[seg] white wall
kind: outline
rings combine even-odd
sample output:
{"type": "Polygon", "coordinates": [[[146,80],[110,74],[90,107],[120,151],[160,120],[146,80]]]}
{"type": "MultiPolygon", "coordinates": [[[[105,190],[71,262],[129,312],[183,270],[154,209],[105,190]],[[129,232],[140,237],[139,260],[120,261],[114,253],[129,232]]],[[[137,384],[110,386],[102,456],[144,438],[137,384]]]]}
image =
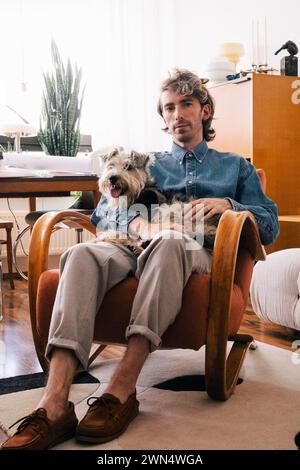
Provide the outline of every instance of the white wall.
{"type": "Polygon", "coordinates": [[[240,65],[247,68],[251,62],[251,18],[263,18],[266,14],[268,21],[269,63],[278,69],[280,57],[272,55],[286,40],[291,39],[300,45],[300,33],[299,29],[300,7],[298,0],[277,1],[259,0],[246,1],[238,0],[84,0],[0,0],[1,12],[1,79],[0,98],[23,113],[35,126],[39,123],[42,77],[41,70],[50,67],[50,37],[54,37],[64,57],[69,56],[83,68],[86,91],[82,122],[82,133],[92,133],[95,147],[119,143],[146,150],[165,148],[169,147],[169,138],[160,131],[161,122],[156,113],[156,104],[160,82],[166,75],[168,70],[174,66],[187,67],[201,73],[209,59],[216,55],[217,47],[220,42],[235,41],[243,42],[247,53],[240,65]],[[28,90],[25,94],[19,90],[22,81],[27,82],[28,90]]]}

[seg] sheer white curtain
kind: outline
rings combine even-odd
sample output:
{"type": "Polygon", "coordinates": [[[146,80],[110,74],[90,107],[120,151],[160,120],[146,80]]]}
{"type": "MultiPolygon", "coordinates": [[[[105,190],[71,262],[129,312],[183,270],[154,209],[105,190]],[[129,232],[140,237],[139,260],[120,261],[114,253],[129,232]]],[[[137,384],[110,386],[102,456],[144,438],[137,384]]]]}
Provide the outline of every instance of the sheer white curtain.
{"type": "Polygon", "coordinates": [[[245,43],[246,54],[241,65],[248,67],[251,62],[251,18],[264,15],[268,15],[269,49],[270,64],[279,69],[279,57],[272,54],[289,38],[299,44],[299,32],[298,21],[300,8],[298,0],[286,0],[284,9],[280,3],[267,0],[254,0],[248,3],[237,0],[214,0],[210,2],[200,0],[1,0],[1,52],[0,99],[19,111],[32,123],[38,126],[39,121],[42,86],[42,71],[50,68],[50,37],[55,39],[64,58],[68,57],[82,67],[86,89],[81,128],[82,132],[92,134],[94,148],[114,144],[121,144],[139,149],[154,150],[169,148],[170,139],[160,131],[161,121],[156,112],[156,104],[161,80],[166,77],[169,70],[176,66],[186,67],[201,73],[206,63],[216,54],[219,42],[236,41],[245,43]],[[27,92],[21,92],[21,83],[27,84],[27,92]]]}
{"type": "Polygon", "coordinates": [[[160,147],[163,137],[159,129],[161,125],[159,117],[156,117],[156,105],[159,89],[159,84],[169,68],[173,67],[175,62],[174,33],[174,2],[170,0],[117,0],[101,2],[102,6],[100,11],[96,0],[90,4],[96,13],[92,23],[92,29],[89,33],[92,50],[89,53],[86,68],[89,72],[89,80],[87,90],[86,101],[89,111],[89,116],[85,116],[85,122],[92,131],[96,145],[104,143],[120,143],[136,148],[149,150],[160,147]],[[152,139],[154,135],[159,135],[157,140],[152,139]]]}
{"type": "Polygon", "coordinates": [[[169,146],[169,139],[160,130],[162,123],[156,112],[156,106],[159,90],[159,84],[176,62],[174,0],[52,0],[41,2],[37,0],[2,0],[2,38],[5,37],[7,43],[2,56],[2,97],[5,89],[5,102],[16,109],[35,125],[39,124],[40,109],[42,86],[42,70],[47,70],[51,66],[50,49],[51,36],[55,39],[64,58],[70,57],[72,62],[76,62],[83,68],[83,80],[86,85],[81,129],[83,133],[92,134],[94,148],[114,144],[119,144],[145,150],[158,149],[169,146]],[[21,83],[26,83],[27,92],[21,91],[21,83]]]}

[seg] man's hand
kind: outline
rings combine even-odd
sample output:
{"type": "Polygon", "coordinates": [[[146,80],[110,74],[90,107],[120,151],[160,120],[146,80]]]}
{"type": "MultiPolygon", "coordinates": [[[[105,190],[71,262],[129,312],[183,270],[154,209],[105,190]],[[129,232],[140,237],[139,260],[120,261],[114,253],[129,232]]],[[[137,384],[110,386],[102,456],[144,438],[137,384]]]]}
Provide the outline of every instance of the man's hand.
{"type": "Polygon", "coordinates": [[[134,234],[138,234],[142,240],[151,240],[156,235],[163,230],[172,230],[177,231],[182,233],[186,231],[183,225],[174,223],[167,224],[159,223],[151,223],[141,217],[138,217],[132,221],[129,225],[128,230],[129,228],[129,233],[134,234]]]}
{"type": "Polygon", "coordinates": [[[193,222],[200,219],[207,220],[217,214],[223,214],[227,209],[231,209],[232,207],[230,203],[227,199],[217,198],[201,198],[190,202],[184,205],[183,214],[185,219],[191,219],[193,222]]]}

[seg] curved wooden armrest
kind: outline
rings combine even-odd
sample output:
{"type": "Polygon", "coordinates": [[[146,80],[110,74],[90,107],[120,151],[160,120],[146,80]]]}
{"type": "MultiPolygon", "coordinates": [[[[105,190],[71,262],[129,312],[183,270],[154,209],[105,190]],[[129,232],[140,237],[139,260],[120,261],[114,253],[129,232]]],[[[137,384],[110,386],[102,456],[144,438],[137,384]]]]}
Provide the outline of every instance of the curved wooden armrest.
{"type": "Polygon", "coordinates": [[[240,368],[249,343],[252,341],[250,336],[238,335],[238,340],[226,360],[226,352],[228,337],[228,329],[231,300],[238,250],[240,246],[247,249],[254,260],[265,260],[265,253],[261,244],[257,224],[253,215],[249,211],[237,212],[228,209],[221,217],[217,231],[212,260],[211,283],[206,349],[206,383],[208,395],[221,400],[226,400],[231,394],[235,386],[240,368]]]}
{"type": "Polygon", "coordinates": [[[57,212],[55,211],[46,213],[38,219],[34,225],[30,239],[29,252],[28,286],[29,294],[30,313],[32,329],[36,331],[36,302],[38,283],[40,277],[43,272],[48,269],[48,258],[50,239],[55,225],[60,222],[69,221],[76,222],[76,227],[81,227],[95,234],[96,228],[91,224],[90,217],[84,214],[75,211],[66,210],[57,212]]]}

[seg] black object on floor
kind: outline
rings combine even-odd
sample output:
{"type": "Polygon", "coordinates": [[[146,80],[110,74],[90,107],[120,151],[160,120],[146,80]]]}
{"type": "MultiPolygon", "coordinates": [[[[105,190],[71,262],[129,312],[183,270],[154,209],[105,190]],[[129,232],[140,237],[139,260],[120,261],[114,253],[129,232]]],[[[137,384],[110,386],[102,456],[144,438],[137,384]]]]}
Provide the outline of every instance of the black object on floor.
{"type": "MultiPolygon", "coordinates": [[[[29,374],[13,377],[0,379],[0,395],[8,394],[26,390],[40,388],[45,386],[47,378],[46,374],[42,372],[39,373],[29,374]]],[[[84,371],[75,376],[73,383],[76,384],[99,383],[99,380],[88,373],[84,371]]]]}
{"type": "Polygon", "coordinates": [[[300,431],[295,437],[295,443],[298,450],[300,450],[300,431]]]}
{"type": "MultiPolygon", "coordinates": [[[[152,386],[155,388],[176,391],[206,391],[205,382],[205,375],[187,375],[173,378],[152,386]]],[[[243,382],[243,379],[239,378],[237,384],[238,385],[243,382]]]]}

